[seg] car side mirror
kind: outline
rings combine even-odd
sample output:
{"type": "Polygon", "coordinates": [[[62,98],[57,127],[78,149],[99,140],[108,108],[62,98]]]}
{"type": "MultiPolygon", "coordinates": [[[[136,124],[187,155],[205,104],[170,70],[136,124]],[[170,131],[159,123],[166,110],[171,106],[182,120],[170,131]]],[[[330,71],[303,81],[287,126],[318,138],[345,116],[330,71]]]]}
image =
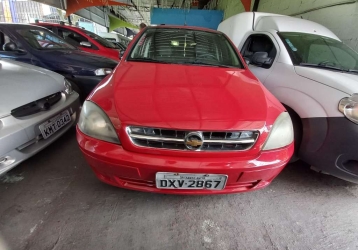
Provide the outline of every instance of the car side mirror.
{"type": "Polygon", "coordinates": [[[254,65],[266,68],[270,67],[270,66],[272,63],[272,58],[268,57],[268,53],[266,52],[255,52],[252,56],[250,63],[254,65]]]}
{"type": "Polygon", "coordinates": [[[18,51],[18,48],[16,44],[12,42],[8,42],[3,45],[3,50],[6,51],[11,51],[15,52],[13,51],[18,51]]]}
{"type": "Polygon", "coordinates": [[[27,52],[25,50],[19,49],[17,45],[15,44],[17,43],[10,42],[3,44],[3,51],[13,52],[17,52],[19,54],[26,54],[27,52]]]}
{"type": "Polygon", "coordinates": [[[82,41],[81,43],[80,41],[80,46],[84,47],[88,47],[88,48],[92,47],[92,44],[90,42],[82,41]]]}
{"type": "Polygon", "coordinates": [[[119,55],[120,59],[122,58],[125,52],[125,50],[121,50],[119,55]]]}

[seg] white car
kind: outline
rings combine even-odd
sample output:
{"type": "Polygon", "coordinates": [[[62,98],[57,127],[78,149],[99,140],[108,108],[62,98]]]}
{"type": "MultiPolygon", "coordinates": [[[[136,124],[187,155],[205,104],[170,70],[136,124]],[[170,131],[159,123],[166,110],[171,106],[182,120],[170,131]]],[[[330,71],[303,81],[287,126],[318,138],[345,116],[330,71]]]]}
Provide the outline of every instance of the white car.
{"type": "Polygon", "coordinates": [[[295,135],[295,147],[297,156],[311,165],[316,170],[336,176],[349,181],[358,183],[358,69],[358,54],[340,41],[336,35],[324,26],[307,20],[273,14],[247,12],[230,17],[219,25],[218,30],[226,34],[239,49],[250,69],[259,79],[286,107],[289,112],[294,123],[295,135]]]}
{"type": "Polygon", "coordinates": [[[1,59],[0,62],[0,175],[3,174],[16,166],[20,163],[38,152],[53,142],[68,130],[71,126],[75,124],[78,116],[80,103],[78,94],[72,90],[71,84],[65,80],[63,76],[45,69],[14,61],[1,59]]]}

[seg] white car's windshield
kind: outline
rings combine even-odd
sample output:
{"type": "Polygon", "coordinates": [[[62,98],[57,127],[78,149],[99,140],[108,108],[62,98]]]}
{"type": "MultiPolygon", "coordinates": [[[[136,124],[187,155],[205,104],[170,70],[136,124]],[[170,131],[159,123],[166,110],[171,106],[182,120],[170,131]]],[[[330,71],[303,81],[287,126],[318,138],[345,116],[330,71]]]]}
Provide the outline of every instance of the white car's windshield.
{"type": "Polygon", "coordinates": [[[76,49],[75,47],[69,44],[61,38],[50,31],[47,30],[43,28],[39,28],[30,26],[29,27],[23,28],[16,30],[18,34],[20,34],[30,45],[32,47],[36,49],[48,50],[51,49],[72,49],[72,50],[76,49]]]}
{"type": "Polygon", "coordinates": [[[323,68],[354,71],[358,70],[358,54],[346,45],[340,41],[318,35],[304,33],[286,32],[280,32],[279,34],[287,49],[294,65],[309,66],[317,66],[323,68]]]}
{"type": "Polygon", "coordinates": [[[243,68],[242,64],[237,54],[226,37],[220,33],[176,28],[148,28],[142,35],[137,42],[130,54],[128,61],[141,61],[158,63],[162,63],[199,65],[203,65],[219,67],[234,67],[243,68]]]}

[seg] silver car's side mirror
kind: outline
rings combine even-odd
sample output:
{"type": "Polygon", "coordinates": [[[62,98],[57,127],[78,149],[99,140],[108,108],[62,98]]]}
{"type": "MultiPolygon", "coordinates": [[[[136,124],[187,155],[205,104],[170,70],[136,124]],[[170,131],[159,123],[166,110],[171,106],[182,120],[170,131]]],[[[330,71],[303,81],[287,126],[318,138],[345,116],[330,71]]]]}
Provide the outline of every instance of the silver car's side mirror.
{"type": "Polygon", "coordinates": [[[90,42],[82,41],[81,43],[80,41],[80,46],[84,47],[88,47],[88,48],[92,47],[91,43],[90,42]]]}

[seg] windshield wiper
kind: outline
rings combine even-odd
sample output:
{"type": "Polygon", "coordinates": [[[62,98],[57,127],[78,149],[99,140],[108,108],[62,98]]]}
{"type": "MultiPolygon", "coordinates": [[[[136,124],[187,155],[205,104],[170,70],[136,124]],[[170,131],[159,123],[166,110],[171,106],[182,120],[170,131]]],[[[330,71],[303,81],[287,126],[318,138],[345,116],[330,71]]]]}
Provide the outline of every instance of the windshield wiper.
{"type": "Polygon", "coordinates": [[[169,62],[162,61],[150,58],[131,58],[127,61],[132,61],[143,62],[147,62],[160,63],[169,64],[169,62]]]}
{"type": "Polygon", "coordinates": [[[189,61],[181,62],[179,63],[188,64],[200,65],[207,66],[217,67],[230,68],[235,68],[232,66],[227,65],[215,64],[207,63],[200,61],[196,60],[194,61],[189,61]]]}
{"type": "Polygon", "coordinates": [[[347,71],[351,73],[357,73],[358,75],[358,70],[354,69],[348,69],[347,71]]]}
{"type": "Polygon", "coordinates": [[[344,69],[338,67],[332,66],[321,64],[304,63],[300,63],[299,66],[313,67],[325,69],[328,69],[340,71],[344,71],[344,69]]]}
{"type": "Polygon", "coordinates": [[[345,69],[333,66],[326,65],[322,64],[317,64],[305,63],[301,63],[298,65],[302,66],[311,67],[315,67],[325,69],[338,70],[336,71],[345,72],[354,73],[358,74],[358,70],[354,69],[345,69]]]}

